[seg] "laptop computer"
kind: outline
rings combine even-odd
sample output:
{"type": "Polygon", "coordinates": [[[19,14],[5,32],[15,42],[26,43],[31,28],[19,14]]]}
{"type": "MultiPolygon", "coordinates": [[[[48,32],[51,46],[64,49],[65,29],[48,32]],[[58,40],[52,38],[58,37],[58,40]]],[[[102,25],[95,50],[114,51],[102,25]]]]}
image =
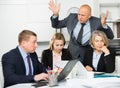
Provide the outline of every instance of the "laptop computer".
{"type": "MultiPolygon", "coordinates": [[[[71,60],[68,62],[67,63],[63,69],[62,71],[57,78],[58,82],[62,81],[66,78],[73,68],[78,61],[79,60],[71,60]]],[[[33,86],[38,87],[45,86],[49,83],[48,82],[44,80],[43,82],[43,80],[38,82],[37,82],[32,85],[33,86]]]]}
{"type": "MultiPolygon", "coordinates": [[[[66,77],[70,78],[67,76],[71,75],[72,77],[71,78],[77,77],[78,78],[88,78],[88,73],[86,69],[78,59],[76,59],[68,61],[66,65],[65,66],[62,71],[57,78],[58,82],[65,81],[66,77]]],[[[46,86],[48,83],[48,82],[43,80],[43,82],[41,79],[41,81],[34,84],[33,86],[38,87],[42,86],[46,86]]],[[[98,71],[97,73],[99,73],[98,71]]]]}
{"type": "Polygon", "coordinates": [[[65,66],[62,71],[59,75],[58,78],[58,82],[64,80],[71,72],[72,77],[74,74],[74,77],[78,76],[79,77],[86,78],[87,76],[87,71],[82,64],[78,59],[73,59],[75,60],[70,60],[65,66]]]}

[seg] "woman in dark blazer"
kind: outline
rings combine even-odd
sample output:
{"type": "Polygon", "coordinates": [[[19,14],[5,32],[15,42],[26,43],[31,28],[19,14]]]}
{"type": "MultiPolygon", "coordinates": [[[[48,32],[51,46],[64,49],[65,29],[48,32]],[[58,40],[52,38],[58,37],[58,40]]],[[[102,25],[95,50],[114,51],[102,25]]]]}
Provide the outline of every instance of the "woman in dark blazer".
{"type": "Polygon", "coordinates": [[[115,67],[115,54],[114,50],[111,49],[107,47],[108,43],[108,39],[105,34],[104,32],[100,31],[94,31],[92,34],[91,38],[90,39],[90,43],[91,47],[89,47],[85,53],[84,63],[83,61],[83,63],[87,70],[90,71],[106,72],[110,73],[114,71],[115,67]]]}
{"type": "Polygon", "coordinates": [[[57,63],[61,62],[59,61],[72,60],[72,57],[69,51],[69,50],[64,48],[65,44],[65,39],[63,35],[64,34],[59,33],[55,33],[52,38],[50,42],[50,46],[49,49],[47,49],[42,52],[41,61],[46,68],[49,69],[53,69],[57,68],[57,63]]]}

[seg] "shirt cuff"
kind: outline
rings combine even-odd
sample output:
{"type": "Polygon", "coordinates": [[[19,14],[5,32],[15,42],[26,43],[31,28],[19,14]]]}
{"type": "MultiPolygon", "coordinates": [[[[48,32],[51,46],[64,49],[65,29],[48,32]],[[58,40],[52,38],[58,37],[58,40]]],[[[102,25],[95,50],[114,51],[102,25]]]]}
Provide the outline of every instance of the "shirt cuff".
{"type": "Polygon", "coordinates": [[[110,54],[109,52],[108,54],[104,54],[104,56],[106,56],[110,54]]]}
{"type": "Polygon", "coordinates": [[[107,25],[106,25],[102,28],[105,28],[107,31],[108,27],[107,25]]]}
{"type": "Polygon", "coordinates": [[[52,18],[54,19],[58,17],[53,15],[52,18]]]}

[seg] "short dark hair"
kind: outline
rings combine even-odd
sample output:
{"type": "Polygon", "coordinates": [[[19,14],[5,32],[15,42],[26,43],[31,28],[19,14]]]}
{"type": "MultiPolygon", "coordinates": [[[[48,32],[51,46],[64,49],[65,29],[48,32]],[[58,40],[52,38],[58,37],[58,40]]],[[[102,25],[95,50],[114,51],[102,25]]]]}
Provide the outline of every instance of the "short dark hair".
{"type": "Polygon", "coordinates": [[[30,36],[34,36],[37,37],[36,33],[32,32],[34,31],[26,30],[24,30],[20,32],[18,36],[18,39],[19,45],[23,40],[28,41],[30,37],[30,36]]]}

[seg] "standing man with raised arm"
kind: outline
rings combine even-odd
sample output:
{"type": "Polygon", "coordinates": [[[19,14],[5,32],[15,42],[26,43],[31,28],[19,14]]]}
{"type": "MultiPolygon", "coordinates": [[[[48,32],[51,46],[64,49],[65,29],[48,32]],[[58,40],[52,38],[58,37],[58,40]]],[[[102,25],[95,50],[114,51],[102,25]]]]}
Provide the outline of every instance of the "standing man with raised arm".
{"type": "Polygon", "coordinates": [[[80,59],[81,62],[83,62],[84,57],[84,53],[87,47],[89,47],[89,41],[91,34],[94,30],[99,30],[99,29],[105,33],[109,39],[113,39],[114,37],[113,33],[110,27],[106,24],[106,20],[108,15],[108,10],[105,15],[103,15],[101,19],[93,16],[91,16],[91,8],[90,6],[85,4],[86,5],[82,5],[79,9],[78,14],[71,13],[70,15],[62,20],[59,20],[59,16],[60,4],[56,5],[54,1],[52,0],[50,0],[49,4],[49,8],[53,13],[52,17],[51,15],[51,19],[52,27],[59,29],[57,28],[62,28],[67,27],[68,33],[69,31],[70,39],[68,47],[73,58],[76,59],[80,59]],[[81,29],[82,33],[79,33],[81,29]]]}

